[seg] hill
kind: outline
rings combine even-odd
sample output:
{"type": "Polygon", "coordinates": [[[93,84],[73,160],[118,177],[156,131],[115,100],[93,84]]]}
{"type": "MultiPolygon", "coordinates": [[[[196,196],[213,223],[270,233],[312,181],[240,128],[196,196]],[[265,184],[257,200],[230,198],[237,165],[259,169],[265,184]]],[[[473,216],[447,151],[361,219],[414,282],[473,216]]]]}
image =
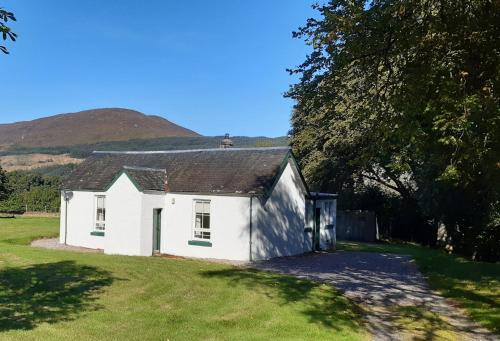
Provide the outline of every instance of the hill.
{"type": "Polygon", "coordinates": [[[61,114],[29,121],[6,124],[0,124],[0,149],[9,149],[13,147],[47,147],[81,145],[92,144],[100,142],[119,141],[126,141],[134,139],[145,139],[169,137],[196,137],[200,135],[193,131],[175,124],[159,116],[146,115],[137,111],[119,108],[106,108],[81,111],[74,113],[61,114]]]}
{"type": "Polygon", "coordinates": [[[73,164],[77,164],[83,161],[79,158],[75,158],[67,154],[47,154],[34,153],[30,154],[24,154],[1,156],[0,159],[0,167],[7,171],[20,170],[28,171],[43,168],[54,168],[52,167],[73,164]]]}

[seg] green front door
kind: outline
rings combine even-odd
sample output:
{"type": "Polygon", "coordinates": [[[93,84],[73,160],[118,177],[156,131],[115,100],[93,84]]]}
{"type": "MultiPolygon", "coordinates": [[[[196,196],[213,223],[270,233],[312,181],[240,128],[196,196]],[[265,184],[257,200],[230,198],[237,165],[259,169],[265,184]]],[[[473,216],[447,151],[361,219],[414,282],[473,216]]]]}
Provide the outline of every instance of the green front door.
{"type": "Polygon", "coordinates": [[[160,252],[161,231],[161,215],[162,209],[154,209],[153,212],[153,252],[160,252]]]}

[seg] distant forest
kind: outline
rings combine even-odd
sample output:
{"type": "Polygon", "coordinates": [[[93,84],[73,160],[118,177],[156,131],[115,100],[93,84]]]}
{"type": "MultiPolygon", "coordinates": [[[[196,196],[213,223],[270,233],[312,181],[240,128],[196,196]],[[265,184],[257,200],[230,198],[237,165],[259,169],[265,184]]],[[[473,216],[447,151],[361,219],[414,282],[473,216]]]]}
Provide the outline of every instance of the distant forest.
{"type": "MultiPolygon", "coordinates": [[[[106,142],[101,142],[93,144],[76,145],[72,146],[46,147],[19,147],[13,146],[6,150],[0,151],[0,157],[8,155],[40,153],[57,155],[60,154],[69,154],[74,157],[79,158],[84,158],[90,155],[94,150],[169,150],[194,149],[217,148],[223,136],[202,136],[198,137],[171,137],[148,139],[140,139],[124,141],[106,142]]],[[[289,139],[285,136],[272,138],[266,137],[256,137],[236,136],[231,138],[234,143],[234,147],[266,147],[285,146],[289,145],[289,139]]]]}

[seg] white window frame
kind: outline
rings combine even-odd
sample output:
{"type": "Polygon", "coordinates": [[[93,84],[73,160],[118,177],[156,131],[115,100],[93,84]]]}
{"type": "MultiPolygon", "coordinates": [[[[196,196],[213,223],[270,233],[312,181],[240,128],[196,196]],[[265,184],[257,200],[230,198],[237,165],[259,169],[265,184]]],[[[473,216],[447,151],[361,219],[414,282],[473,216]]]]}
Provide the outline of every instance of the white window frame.
{"type": "Polygon", "coordinates": [[[211,205],[211,201],[206,199],[193,199],[193,216],[192,233],[192,237],[194,240],[205,241],[211,241],[212,237],[211,205]],[[198,212],[196,210],[197,204],[201,204],[200,203],[204,205],[208,204],[208,213],[204,213],[204,208],[201,213],[202,216],[200,222],[201,227],[197,227],[197,216],[198,212]],[[204,220],[202,215],[208,215],[209,227],[207,228],[203,227],[204,220]],[[208,238],[203,238],[203,235],[208,233],[208,238]],[[201,233],[201,237],[199,236],[201,233]]]}
{"type": "Polygon", "coordinates": [[[106,196],[104,195],[95,195],[94,206],[94,223],[93,230],[97,232],[103,232],[105,231],[106,219],[106,196]],[[104,212],[103,216],[104,220],[99,220],[98,209],[99,209],[98,205],[99,201],[99,199],[103,199],[103,208],[104,212]]]}

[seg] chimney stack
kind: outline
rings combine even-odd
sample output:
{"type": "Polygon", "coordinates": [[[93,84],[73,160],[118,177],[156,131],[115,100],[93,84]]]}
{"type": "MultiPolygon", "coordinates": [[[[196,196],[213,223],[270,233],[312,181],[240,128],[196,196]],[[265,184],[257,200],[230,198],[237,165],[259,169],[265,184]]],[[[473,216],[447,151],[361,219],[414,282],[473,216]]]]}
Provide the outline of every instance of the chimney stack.
{"type": "Polygon", "coordinates": [[[231,148],[233,145],[233,141],[230,139],[229,134],[230,133],[226,133],[224,139],[220,141],[219,148],[224,149],[231,148]]]}

